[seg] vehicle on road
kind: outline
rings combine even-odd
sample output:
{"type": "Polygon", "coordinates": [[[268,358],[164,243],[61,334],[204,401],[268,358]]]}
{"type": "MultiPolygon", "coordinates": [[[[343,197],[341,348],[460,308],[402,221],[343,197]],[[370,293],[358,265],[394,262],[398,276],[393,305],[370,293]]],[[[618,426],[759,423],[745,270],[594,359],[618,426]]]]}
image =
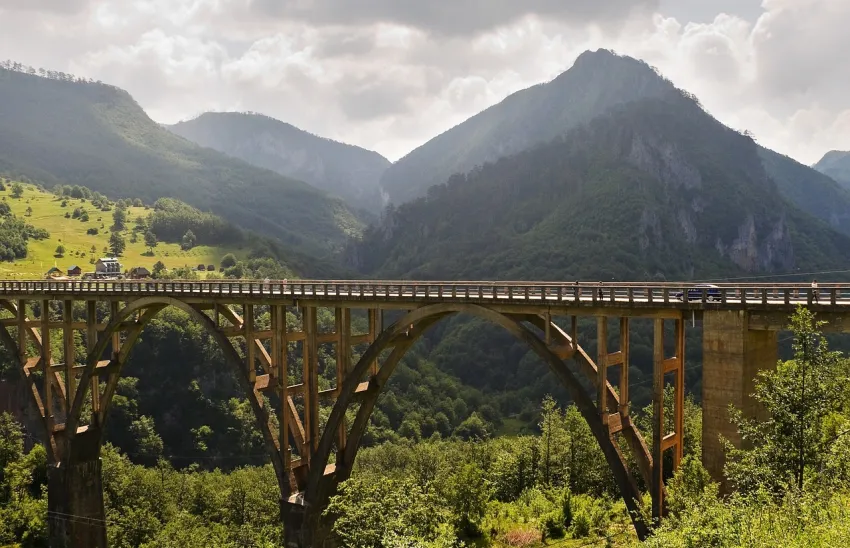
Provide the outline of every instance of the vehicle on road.
{"type": "MultiPolygon", "coordinates": [[[[721,292],[719,287],[715,285],[702,283],[704,284],[696,284],[686,291],[688,301],[701,301],[702,299],[703,291],[705,291],[707,301],[721,301],[721,292]]],[[[673,294],[673,296],[678,299],[684,301],[685,299],[683,290],[673,294]]]]}

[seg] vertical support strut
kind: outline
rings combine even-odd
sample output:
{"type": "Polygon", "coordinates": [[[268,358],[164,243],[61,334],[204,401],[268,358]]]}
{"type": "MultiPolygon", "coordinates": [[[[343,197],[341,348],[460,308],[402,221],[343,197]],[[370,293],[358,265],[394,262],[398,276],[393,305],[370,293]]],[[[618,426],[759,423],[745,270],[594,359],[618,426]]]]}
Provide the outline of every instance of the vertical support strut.
{"type": "MultiPolygon", "coordinates": [[[[112,335],[111,359],[117,361],[119,357],[120,349],[120,330],[116,329],[112,335]]],[[[110,304],[110,321],[114,321],[118,317],[119,311],[119,303],[113,300],[110,304]]]]}
{"type": "MultiPolygon", "coordinates": [[[[86,320],[87,324],[86,346],[88,356],[92,353],[97,341],[97,325],[96,302],[92,300],[86,302],[87,312],[86,320]]],[[[100,410],[99,387],[98,375],[91,375],[90,386],[91,407],[92,413],[92,420],[98,416],[100,410]]]]}
{"type": "MultiPolygon", "coordinates": [[[[379,332],[378,329],[378,308],[370,308],[368,311],[369,337],[369,342],[370,344],[374,343],[377,338],[379,332]]],[[[376,359],[370,364],[370,374],[373,376],[377,374],[378,370],[378,360],[376,359]]]]}
{"type": "MultiPolygon", "coordinates": [[[[350,314],[350,309],[344,307],[335,309],[335,327],[337,335],[337,346],[336,350],[337,354],[337,395],[351,370],[351,355],[350,332],[351,327],[350,314]]],[[[346,443],[347,432],[345,420],[342,420],[337,435],[337,467],[344,465],[344,451],[346,443]]],[[[383,314],[381,314],[381,321],[383,318],[383,314]]]]}
{"type": "Polygon", "coordinates": [[[620,320],[620,351],[622,355],[622,361],[619,388],[620,388],[619,411],[622,419],[626,419],[629,415],[629,368],[630,364],[629,351],[629,317],[622,317],[620,320]]]}
{"type": "Polygon", "coordinates": [[[48,435],[52,437],[54,422],[52,373],[50,369],[52,361],[51,343],[49,321],[49,301],[44,299],[41,303],[41,355],[42,375],[44,386],[44,394],[45,416],[48,428],[48,435]]]}
{"type": "Polygon", "coordinates": [[[305,445],[305,455],[312,455],[318,445],[319,440],[318,431],[319,424],[318,409],[318,355],[317,332],[317,320],[316,307],[306,305],[303,309],[303,317],[305,334],[303,366],[304,370],[304,383],[305,429],[307,438],[305,445]]]}
{"type": "Polygon", "coordinates": [[[571,327],[570,336],[572,340],[572,344],[573,346],[572,350],[577,353],[578,349],[577,336],[577,318],[575,315],[571,317],[571,327]]]}
{"type": "Polygon", "coordinates": [[[608,318],[604,316],[599,316],[597,321],[597,409],[602,419],[603,424],[608,424],[607,385],[608,351],[607,347],[608,329],[608,318]]]}
{"type": "Polygon", "coordinates": [[[683,318],[676,320],[676,352],[675,389],[674,430],[676,443],[674,451],[673,471],[678,469],[683,458],[684,440],[684,396],[685,392],[684,381],[685,338],[684,333],[685,329],[683,318]]]}
{"type": "Polygon", "coordinates": [[[256,358],[254,320],[254,310],[252,304],[243,304],[243,311],[244,314],[243,321],[245,333],[246,345],[246,364],[248,379],[251,384],[256,383],[256,358]]]}
{"type": "Polygon", "coordinates": [[[660,520],[662,514],[663,480],[663,464],[662,441],[664,434],[664,402],[663,398],[664,390],[664,319],[656,319],[654,323],[653,382],[653,432],[652,445],[652,483],[650,489],[652,500],[652,516],[656,523],[660,520]]]}
{"type": "Polygon", "coordinates": [[[17,330],[18,342],[19,360],[22,367],[26,367],[28,362],[27,355],[27,339],[26,316],[26,300],[19,300],[17,304],[17,330]]]}
{"type": "MultiPolygon", "coordinates": [[[[286,307],[282,305],[271,305],[271,317],[273,337],[272,342],[272,350],[270,374],[274,380],[280,403],[280,409],[278,418],[279,426],[278,440],[285,477],[289,479],[291,468],[291,457],[289,439],[288,385],[289,387],[287,360],[287,330],[286,307]]],[[[287,480],[283,485],[282,499],[286,500],[290,494],[290,484],[287,480]]]]}
{"type": "Polygon", "coordinates": [[[63,327],[65,376],[66,394],[65,403],[65,410],[66,416],[70,413],[74,398],[76,389],[76,374],[74,370],[75,360],[74,332],[72,323],[73,301],[69,300],[65,300],[63,304],[63,327]]]}
{"type": "Polygon", "coordinates": [[[685,344],[684,319],[681,315],[675,321],[675,356],[665,359],[664,344],[664,319],[655,319],[653,386],[653,438],[652,455],[653,463],[651,492],[653,503],[653,518],[659,521],[665,511],[664,490],[663,455],[666,450],[673,448],[673,471],[677,470],[683,457],[684,425],[684,362],[685,344]],[[665,376],[668,372],[675,374],[674,387],[674,399],[672,413],[673,432],[668,433],[665,428],[664,411],[664,398],[665,376]]]}

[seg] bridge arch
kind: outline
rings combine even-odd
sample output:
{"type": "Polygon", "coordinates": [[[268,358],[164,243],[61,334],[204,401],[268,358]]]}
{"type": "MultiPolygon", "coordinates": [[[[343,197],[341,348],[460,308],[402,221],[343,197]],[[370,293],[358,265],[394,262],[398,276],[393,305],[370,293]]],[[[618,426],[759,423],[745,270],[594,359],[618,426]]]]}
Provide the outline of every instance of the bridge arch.
{"type": "MultiPolygon", "coordinates": [[[[78,435],[78,427],[84,403],[99,361],[108,347],[113,337],[135,313],[139,317],[128,331],[127,338],[114,358],[116,373],[108,383],[102,396],[98,417],[93,417],[99,430],[103,425],[123,367],[146,325],[167,307],[174,307],[187,313],[211,335],[221,349],[227,364],[236,370],[239,384],[250,402],[281,487],[287,482],[276,436],[260,396],[255,392],[247,374],[247,367],[231,341],[212,319],[201,310],[182,300],[163,296],[142,298],[131,301],[112,318],[89,353],[66,424],[66,455],[73,455],[73,441],[78,435]]],[[[101,439],[96,442],[99,448],[101,439]]]]}
{"type": "MultiPolygon", "coordinates": [[[[335,438],[354,396],[360,380],[366,375],[370,366],[386,350],[393,349],[372,378],[348,434],[341,465],[337,466],[335,482],[344,481],[350,474],[360,443],[377,400],[400,360],[425,331],[446,317],[461,313],[471,315],[501,327],[519,340],[525,342],[548,366],[570,393],[578,409],[588,424],[607,461],[631,516],[638,536],[646,539],[650,529],[642,517],[640,493],[623,456],[604,423],[592,399],[583,389],[578,379],[562,359],[555,354],[539,336],[522,323],[529,320],[528,316],[504,314],[481,305],[454,303],[440,303],[415,309],[384,330],[361,357],[341,387],[312,461],[304,496],[308,506],[321,506],[328,492],[322,483],[325,469],[328,464],[335,438]]],[[[650,459],[641,438],[637,447],[643,447],[644,455],[638,455],[638,461],[650,459]]]]}

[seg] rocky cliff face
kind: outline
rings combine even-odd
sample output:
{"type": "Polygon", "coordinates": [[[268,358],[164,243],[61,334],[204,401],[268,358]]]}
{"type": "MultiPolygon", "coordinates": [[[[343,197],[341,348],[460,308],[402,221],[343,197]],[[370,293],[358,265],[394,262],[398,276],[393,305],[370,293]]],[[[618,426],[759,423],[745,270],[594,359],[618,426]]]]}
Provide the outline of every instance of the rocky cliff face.
{"type": "MultiPolygon", "coordinates": [[[[675,219],[672,225],[678,234],[667,234],[667,237],[678,238],[690,245],[698,244],[701,239],[701,217],[709,204],[726,199],[711,192],[711,180],[707,184],[709,192],[703,194],[704,182],[702,172],[687,156],[677,144],[659,135],[636,133],[632,135],[630,150],[623,152],[626,161],[662,183],[667,197],[671,199],[678,190],[686,191],[690,198],[677,208],[665,213],[675,219]]],[[[737,234],[731,233],[716,238],[714,248],[721,257],[728,259],[740,268],[748,272],[788,271],[794,264],[794,252],[789,228],[784,215],[763,219],[757,224],[755,213],[746,210],[744,217],[736,223],[737,234]]],[[[666,212],[643,210],[639,226],[641,248],[646,250],[654,240],[656,245],[662,245],[664,238],[659,218],[666,212]]],[[[758,186],[771,191],[771,183],[766,174],[757,165],[750,168],[758,186]]],[[[745,147],[750,146],[747,142],[740,144],[745,147]]]]}

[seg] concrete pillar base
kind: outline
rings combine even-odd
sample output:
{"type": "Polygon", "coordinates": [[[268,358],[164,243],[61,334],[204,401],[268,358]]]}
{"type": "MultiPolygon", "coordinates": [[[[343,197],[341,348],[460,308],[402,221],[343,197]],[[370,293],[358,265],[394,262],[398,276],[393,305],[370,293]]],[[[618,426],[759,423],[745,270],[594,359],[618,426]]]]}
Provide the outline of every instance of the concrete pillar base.
{"type": "Polygon", "coordinates": [[[703,318],[703,406],[703,463],[713,479],[719,482],[723,492],[729,491],[723,473],[725,462],[725,452],[720,440],[721,435],[737,447],[741,447],[741,440],[736,428],[731,422],[728,410],[730,404],[741,410],[746,418],[761,418],[765,412],[752,397],[755,385],[754,381],[758,371],[775,369],[778,358],[777,331],[749,330],[747,311],[705,311],[703,318]]]}
{"type": "Polygon", "coordinates": [[[321,510],[315,511],[304,505],[281,501],[281,514],[284,526],[284,547],[289,548],[311,548],[320,546],[324,548],[335,548],[336,544],[332,541],[330,533],[330,526],[321,515],[321,510]]]}
{"type": "Polygon", "coordinates": [[[68,465],[64,463],[48,467],[48,529],[49,547],[54,548],[106,548],[107,544],[105,513],[102,490],[102,461],[98,458],[68,465]]]}

